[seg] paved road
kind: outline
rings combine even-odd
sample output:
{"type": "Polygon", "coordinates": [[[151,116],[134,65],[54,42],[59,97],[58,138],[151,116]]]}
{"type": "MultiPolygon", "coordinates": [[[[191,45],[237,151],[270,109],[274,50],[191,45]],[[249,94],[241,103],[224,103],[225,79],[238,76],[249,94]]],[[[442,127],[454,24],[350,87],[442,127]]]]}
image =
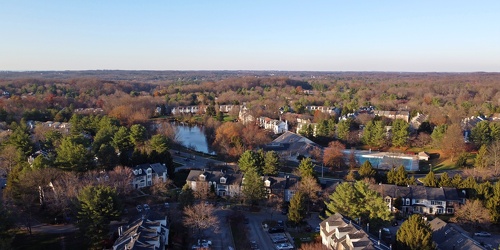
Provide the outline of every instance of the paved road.
{"type": "Polygon", "coordinates": [[[41,223],[43,224],[39,224],[32,226],[32,232],[35,233],[56,234],[62,234],[74,232],[78,230],[78,228],[72,224],[63,224],[57,225],[45,224],[41,223]]]}
{"type": "Polygon", "coordinates": [[[188,153],[184,152],[180,152],[175,150],[170,150],[171,154],[173,157],[173,161],[175,162],[184,165],[181,167],[177,167],[174,172],[177,172],[182,169],[204,169],[208,167],[206,166],[213,165],[224,165],[227,163],[220,161],[201,156],[188,153]]]}

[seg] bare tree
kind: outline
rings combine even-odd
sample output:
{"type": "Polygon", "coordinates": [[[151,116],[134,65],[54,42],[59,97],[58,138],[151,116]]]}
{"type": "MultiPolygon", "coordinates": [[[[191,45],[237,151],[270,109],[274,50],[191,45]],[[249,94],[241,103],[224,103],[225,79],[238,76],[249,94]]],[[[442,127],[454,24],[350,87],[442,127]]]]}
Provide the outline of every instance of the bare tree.
{"type": "Polygon", "coordinates": [[[301,245],[300,250],[314,250],[327,249],[326,246],[323,245],[321,241],[315,241],[317,242],[313,242],[302,244],[301,245]]]}
{"type": "Polygon", "coordinates": [[[345,150],[345,147],[341,142],[337,141],[332,141],[324,151],[323,162],[325,165],[333,169],[334,168],[340,169],[341,167],[345,165],[343,150],[345,150]]]}
{"type": "Polygon", "coordinates": [[[455,210],[455,214],[451,221],[467,226],[471,227],[477,227],[479,223],[479,225],[488,225],[490,222],[490,214],[487,208],[485,208],[480,200],[471,200],[473,201],[468,200],[464,205],[462,205],[455,210]]]}
{"type": "Polygon", "coordinates": [[[487,155],[490,162],[494,170],[494,175],[496,176],[498,173],[498,169],[500,166],[500,141],[497,140],[490,144],[490,145],[488,148],[487,155]]]}
{"type": "Polygon", "coordinates": [[[164,197],[167,195],[169,188],[172,183],[172,180],[168,179],[164,182],[162,178],[156,178],[153,180],[153,184],[151,187],[151,193],[156,196],[164,197]]]}
{"type": "Polygon", "coordinates": [[[114,187],[119,195],[125,195],[129,194],[132,190],[132,186],[131,184],[133,177],[132,169],[127,167],[122,166],[118,166],[113,169],[113,170],[108,172],[107,174],[109,178],[107,182],[109,186],[114,187]]]}
{"type": "Polygon", "coordinates": [[[18,151],[15,146],[8,144],[10,145],[7,145],[1,150],[0,155],[0,174],[3,172],[7,175],[11,172],[17,162],[18,157],[19,159],[19,155],[18,151]]]}
{"type": "Polygon", "coordinates": [[[214,213],[215,209],[213,205],[199,203],[192,206],[188,206],[184,208],[184,217],[183,221],[185,226],[197,231],[196,234],[202,235],[204,230],[211,228],[215,231],[218,231],[220,222],[214,213]]]}

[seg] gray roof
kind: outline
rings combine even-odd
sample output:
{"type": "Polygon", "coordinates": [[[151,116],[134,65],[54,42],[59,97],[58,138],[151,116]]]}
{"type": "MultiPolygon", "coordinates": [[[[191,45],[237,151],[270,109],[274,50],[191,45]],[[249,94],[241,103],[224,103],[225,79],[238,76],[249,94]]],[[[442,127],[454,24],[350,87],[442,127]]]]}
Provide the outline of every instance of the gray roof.
{"type": "MultiPolygon", "coordinates": [[[[168,232],[167,225],[163,225],[158,221],[154,221],[140,218],[134,221],[125,227],[121,235],[115,242],[112,249],[119,250],[131,249],[140,250],[145,249],[156,250],[161,249],[161,234],[165,234],[168,238],[168,232]],[[155,247],[155,245],[150,243],[151,241],[160,243],[160,247],[155,247]],[[156,227],[160,227],[161,228],[160,232],[157,232],[156,227]]],[[[165,220],[167,219],[163,218],[165,220]]]]}
{"type": "Polygon", "coordinates": [[[429,222],[429,223],[433,232],[433,239],[436,243],[438,245],[438,249],[446,250],[449,249],[461,250],[476,249],[486,249],[481,247],[478,242],[472,239],[467,235],[461,233],[459,229],[455,228],[458,225],[452,225],[443,221],[438,218],[436,218],[429,222]]]}
{"type": "Polygon", "coordinates": [[[141,164],[134,167],[134,170],[142,169],[142,173],[137,175],[144,175],[146,174],[145,170],[146,170],[149,168],[151,168],[153,172],[159,175],[163,175],[164,172],[167,172],[167,169],[165,165],[164,164],[156,163],[151,164],[147,163],[145,164],[141,164]]]}
{"type": "Polygon", "coordinates": [[[401,197],[405,198],[422,199],[428,200],[451,201],[457,201],[461,200],[459,192],[456,188],[444,187],[437,188],[435,187],[428,187],[415,185],[409,186],[400,186],[388,184],[374,184],[370,186],[384,197],[389,196],[393,198],[401,197]]]}
{"type": "Polygon", "coordinates": [[[226,179],[226,185],[240,185],[242,180],[243,176],[242,174],[231,173],[231,174],[220,172],[222,171],[211,171],[195,170],[191,170],[186,180],[189,181],[200,181],[199,177],[202,173],[205,177],[205,181],[210,181],[215,182],[220,184],[220,181],[221,177],[227,178],[226,179]]]}

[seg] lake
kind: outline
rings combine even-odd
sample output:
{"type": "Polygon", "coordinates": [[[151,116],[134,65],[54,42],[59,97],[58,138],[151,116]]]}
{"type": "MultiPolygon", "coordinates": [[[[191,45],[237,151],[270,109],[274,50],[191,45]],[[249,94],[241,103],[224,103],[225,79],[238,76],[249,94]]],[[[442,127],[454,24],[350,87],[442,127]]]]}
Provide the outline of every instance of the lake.
{"type": "Polygon", "coordinates": [[[186,124],[178,123],[172,123],[172,126],[176,129],[177,133],[177,139],[179,143],[185,147],[192,149],[196,151],[205,153],[207,154],[216,155],[215,151],[211,147],[208,143],[206,137],[204,133],[204,127],[200,125],[190,126],[186,124]]]}

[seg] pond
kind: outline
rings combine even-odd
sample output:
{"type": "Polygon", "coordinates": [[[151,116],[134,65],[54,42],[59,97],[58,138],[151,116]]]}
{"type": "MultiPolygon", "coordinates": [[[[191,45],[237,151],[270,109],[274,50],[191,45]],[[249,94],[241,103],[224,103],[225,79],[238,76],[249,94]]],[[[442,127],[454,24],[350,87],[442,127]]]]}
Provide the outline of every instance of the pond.
{"type": "Polygon", "coordinates": [[[208,143],[204,131],[204,127],[200,125],[191,126],[186,124],[178,123],[172,123],[172,126],[176,129],[177,133],[176,136],[179,143],[185,147],[189,148],[196,151],[212,155],[216,155],[215,151],[211,147],[208,143]]]}

